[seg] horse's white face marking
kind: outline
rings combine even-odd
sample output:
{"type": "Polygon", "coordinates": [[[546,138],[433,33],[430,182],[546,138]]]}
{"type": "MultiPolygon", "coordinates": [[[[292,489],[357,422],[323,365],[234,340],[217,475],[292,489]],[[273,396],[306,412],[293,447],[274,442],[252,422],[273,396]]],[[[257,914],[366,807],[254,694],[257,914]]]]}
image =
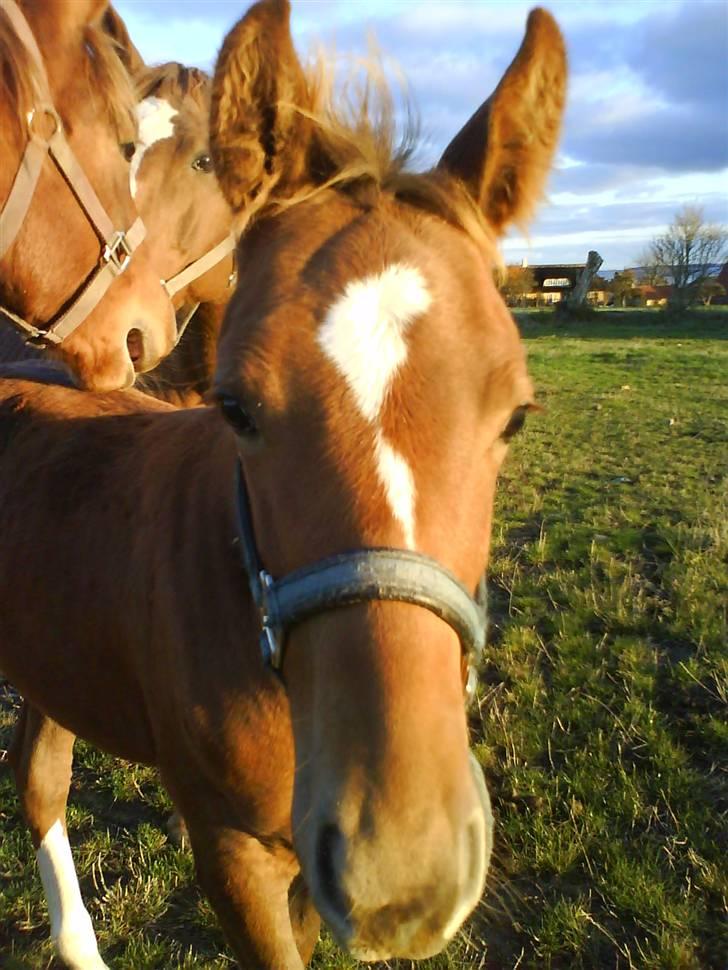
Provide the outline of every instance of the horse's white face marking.
{"type": "Polygon", "coordinates": [[[376,444],[377,470],[394,516],[401,524],[404,534],[406,546],[411,549],[415,549],[415,502],[416,494],[414,481],[411,469],[403,457],[394,450],[384,439],[381,432],[377,432],[376,444]]]}
{"type": "Polygon", "coordinates": [[[68,840],[61,823],[58,819],[45,835],[36,854],[40,873],[46,897],[51,925],[51,936],[60,957],[67,965],[82,970],[108,970],[99,953],[90,917],[83,903],[68,840]]]}
{"type": "Polygon", "coordinates": [[[137,104],[136,111],[138,122],[138,139],[135,152],[132,158],[130,168],[130,189],[134,199],[138,190],[137,177],[145,152],[157,142],[173,136],[174,132],[174,120],[178,113],[166,100],[155,97],[150,97],[137,104]]]}
{"type": "Polygon", "coordinates": [[[318,332],[317,340],[322,349],[344,377],[353,394],[359,411],[374,426],[377,470],[394,517],[402,526],[407,547],[415,548],[415,526],[414,515],[416,492],[411,470],[403,458],[386,442],[378,425],[381,411],[394,378],[406,361],[408,353],[407,332],[415,319],[428,310],[432,300],[420,270],[396,263],[377,275],[347,285],[344,295],[331,307],[318,332]]]}
{"type": "Polygon", "coordinates": [[[343,296],[331,307],[318,333],[318,342],[326,354],[338,367],[355,395],[359,410],[370,422],[376,422],[391,382],[406,359],[408,350],[405,335],[413,320],[429,308],[431,299],[422,275],[418,270],[402,265],[393,265],[378,275],[348,284],[343,296]]]}

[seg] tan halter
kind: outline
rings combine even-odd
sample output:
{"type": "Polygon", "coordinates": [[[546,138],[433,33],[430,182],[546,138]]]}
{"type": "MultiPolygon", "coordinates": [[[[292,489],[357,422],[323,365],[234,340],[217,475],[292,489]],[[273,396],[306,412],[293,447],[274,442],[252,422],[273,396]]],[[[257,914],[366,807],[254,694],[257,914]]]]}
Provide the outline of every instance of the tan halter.
{"type": "Polygon", "coordinates": [[[27,118],[28,142],[8,197],[0,214],[0,261],[4,257],[14,242],[28,212],[46,156],[50,157],[68,184],[100,240],[101,248],[99,262],[68,307],[44,328],[37,327],[1,305],[0,311],[24,336],[27,343],[42,347],[59,344],[75,330],[98,304],[111,284],[128,266],[133,254],[146,235],[146,228],[139,216],[127,231],[115,230],[112,222],[66,140],[61,120],[53,104],[42,56],[30,27],[15,0],[1,0],[2,7],[22,44],[27,48],[37,67],[35,82],[37,103],[27,118]]]}
{"type": "MultiPolygon", "coordinates": [[[[166,280],[162,280],[162,285],[167,293],[171,298],[178,292],[206,273],[224,259],[229,253],[233,253],[233,264],[228,279],[228,289],[235,284],[237,277],[235,261],[235,251],[236,243],[235,236],[231,233],[205,254],[191,263],[178,273],[166,280]]],[[[176,343],[178,343],[200,304],[199,303],[186,303],[176,312],[177,324],[177,334],[176,343]]]]}

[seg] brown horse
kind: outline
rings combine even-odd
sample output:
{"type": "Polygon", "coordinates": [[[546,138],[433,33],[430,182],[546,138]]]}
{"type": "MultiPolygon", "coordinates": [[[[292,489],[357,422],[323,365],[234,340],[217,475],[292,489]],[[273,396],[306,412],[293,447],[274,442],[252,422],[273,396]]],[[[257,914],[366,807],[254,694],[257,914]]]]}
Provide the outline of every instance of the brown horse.
{"type": "MultiPolygon", "coordinates": [[[[146,67],[115,10],[109,7],[102,22],[104,31],[111,36],[125,65],[134,75],[139,125],[136,144],[129,145],[131,189],[147,230],[147,253],[177,308],[179,343],[154,371],[136,379],[139,387],[157,397],[187,405],[200,403],[213,371],[216,340],[224,308],[230,295],[233,272],[231,214],[218,185],[210,162],[208,124],[211,81],[204,72],[175,63],[146,67]]],[[[24,344],[21,337],[7,323],[0,332],[0,359],[8,361],[41,356],[41,350],[24,344]]]]}
{"type": "Polygon", "coordinates": [[[0,414],[0,666],[27,700],[10,755],[49,903],[52,935],[68,967],[103,968],[73,870],[64,819],[76,734],[124,758],[155,764],[188,827],[199,879],[243,968],[300,970],[313,952],[320,913],[341,943],[360,959],[421,958],[440,950],[479,901],[493,837],[487,794],[469,755],[463,689],[473,646],[482,641],[482,617],[473,596],[486,567],[496,477],[508,444],[533,402],[519,334],[492,281],[492,237],[531,215],[551,163],[563,109],[566,68],[563,41],[553,18],[539,9],[530,15],[524,43],[498,87],[447,148],[437,168],[420,176],[406,172],[385,123],[370,121],[371,95],[348,122],[326,107],[324,85],[302,71],[293,48],[286,0],[265,0],[251,9],[224,42],[214,80],[211,142],[219,182],[234,210],[250,221],[239,245],[240,281],[223,323],[214,388],[217,407],[178,410],[135,393],[97,395],[15,380],[5,380],[0,414]]]}
{"type": "Polygon", "coordinates": [[[3,0],[0,9],[0,241],[0,312],[30,340],[66,360],[82,385],[98,390],[129,386],[136,372],[152,368],[175,344],[175,324],[169,300],[145,254],[143,223],[138,220],[129,188],[129,166],[123,151],[136,140],[131,81],[100,23],[107,5],[103,0],[47,0],[43,2],[3,0]]]}

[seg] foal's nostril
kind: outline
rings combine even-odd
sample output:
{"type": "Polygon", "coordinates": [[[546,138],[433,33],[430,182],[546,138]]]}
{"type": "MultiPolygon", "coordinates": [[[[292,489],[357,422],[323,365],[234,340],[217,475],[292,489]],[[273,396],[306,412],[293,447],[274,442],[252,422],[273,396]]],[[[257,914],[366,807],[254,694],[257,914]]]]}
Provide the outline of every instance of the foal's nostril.
{"type": "Polygon", "coordinates": [[[340,918],[347,918],[349,909],[348,902],[339,884],[339,875],[345,849],[343,836],[336,825],[329,824],[322,827],[319,837],[316,856],[319,886],[319,894],[331,909],[335,911],[340,918]]]}
{"type": "Polygon", "coordinates": [[[135,366],[143,360],[144,354],[144,338],[141,330],[137,328],[133,328],[127,333],[126,343],[130,359],[135,366]]]}

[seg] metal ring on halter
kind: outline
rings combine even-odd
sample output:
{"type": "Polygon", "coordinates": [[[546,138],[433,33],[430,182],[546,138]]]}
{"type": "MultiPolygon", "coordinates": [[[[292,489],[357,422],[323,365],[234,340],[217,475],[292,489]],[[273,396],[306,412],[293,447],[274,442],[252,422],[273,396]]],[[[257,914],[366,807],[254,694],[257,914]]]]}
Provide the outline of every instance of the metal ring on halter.
{"type": "Polygon", "coordinates": [[[44,103],[32,108],[27,114],[26,124],[29,138],[46,145],[63,127],[62,121],[55,108],[52,104],[44,103]],[[38,132],[35,127],[36,120],[40,115],[52,119],[54,126],[53,131],[48,135],[43,135],[38,132]]]}

